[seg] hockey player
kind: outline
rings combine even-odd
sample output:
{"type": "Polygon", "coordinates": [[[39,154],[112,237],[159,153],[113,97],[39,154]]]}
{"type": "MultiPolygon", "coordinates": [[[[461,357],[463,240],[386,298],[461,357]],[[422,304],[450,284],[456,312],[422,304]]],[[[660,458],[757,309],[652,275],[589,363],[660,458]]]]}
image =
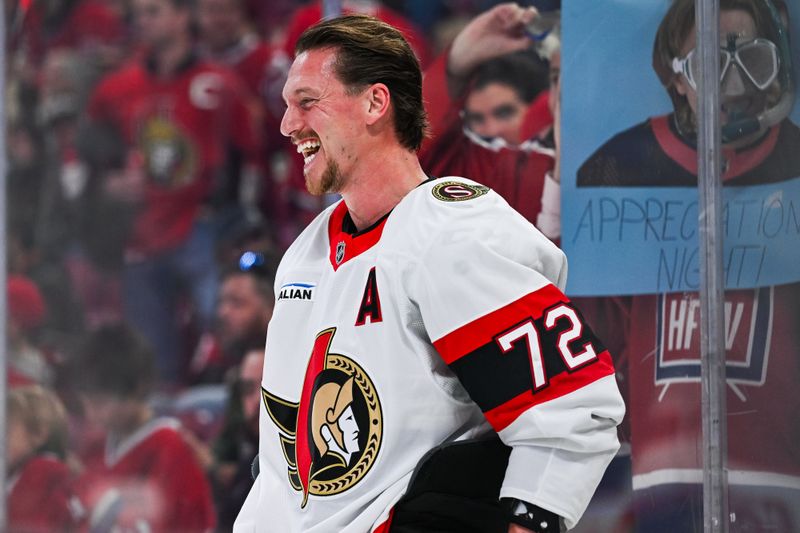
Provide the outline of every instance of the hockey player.
{"type": "Polygon", "coordinates": [[[355,15],[322,22],[301,36],[283,94],[288,106],[280,128],[304,156],[307,187],[317,194],[337,192],[344,198],[319,215],[286,252],[275,279],[276,303],[268,331],[263,377],[258,476],[233,529],[238,532],[377,532],[443,531],[558,532],[576,525],[618,445],[616,427],[624,412],[609,354],[562,292],[567,275],[564,255],[495,192],[463,177],[430,178],[415,157],[426,130],[419,64],[399,31],[371,17],[355,15]]]}
{"type": "MultiPolygon", "coordinates": [[[[596,300],[600,313],[583,301],[588,316],[597,313],[609,330],[594,320],[598,332],[614,331],[621,344],[611,350],[627,360],[636,530],[649,533],[689,531],[702,526],[702,484],[699,296],[696,291],[596,300]]],[[[800,531],[800,515],[797,504],[800,494],[800,430],[795,420],[800,404],[795,391],[798,377],[797,347],[800,342],[800,283],[726,291],[724,306],[728,388],[728,477],[730,507],[738,531],[800,531]]],[[[721,107],[720,118],[723,131],[723,185],[728,186],[754,185],[800,178],[800,129],[786,118],[793,102],[790,58],[786,41],[785,11],[781,12],[768,0],[724,0],[720,2],[721,107]]],[[[674,114],[653,118],[615,136],[596,151],[578,171],[578,184],[586,186],[692,186],[697,185],[696,116],[698,61],[695,50],[694,3],[690,0],[674,1],[660,24],[653,49],[653,65],[674,104],[674,114]]],[[[786,206],[798,200],[785,195],[786,206]]]]}

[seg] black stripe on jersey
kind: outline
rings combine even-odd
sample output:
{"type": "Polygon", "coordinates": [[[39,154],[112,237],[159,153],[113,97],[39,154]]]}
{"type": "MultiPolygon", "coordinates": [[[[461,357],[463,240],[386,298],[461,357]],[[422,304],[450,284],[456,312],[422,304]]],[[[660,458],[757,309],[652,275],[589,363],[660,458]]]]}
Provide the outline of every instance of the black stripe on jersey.
{"type": "MultiPolygon", "coordinates": [[[[495,339],[453,362],[450,366],[474,401],[485,413],[534,388],[529,351],[527,341],[523,340],[514,343],[512,349],[505,353],[495,339]]],[[[538,333],[547,381],[564,372],[570,372],[557,347],[558,336],[572,327],[572,323],[567,319],[559,319],[550,331],[544,325],[545,310],[540,318],[533,322],[538,333]]],[[[585,323],[579,311],[570,305],[576,312],[583,326],[582,335],[568,344],[572,352],[581,352],[585,343],[591,343],[598,355],[607,349],[585,323]]],[[[497,337],[528,321],[524,321],[519,324],[499,330],[497,337]]],[[[586,365],[570,371],[577,372],[586,365]]],[[[588,366],[598,361],[594,359],[588,366]]],[[[559,303],[552,307],[565,304],[559,303]]]]}

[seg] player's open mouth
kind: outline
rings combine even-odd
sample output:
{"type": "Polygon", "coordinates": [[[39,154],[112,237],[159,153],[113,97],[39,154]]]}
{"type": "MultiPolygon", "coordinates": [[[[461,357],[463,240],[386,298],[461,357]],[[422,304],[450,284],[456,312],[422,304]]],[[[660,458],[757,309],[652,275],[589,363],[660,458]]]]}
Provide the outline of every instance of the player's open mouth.
{"type": "Polygon", "coordinates": [[[321,145],[318,140],[307,140],[302,142],[297,145],[297,152],[303,155],[305,166],[309,165],[316,155],[319,150],[321,145]]]}

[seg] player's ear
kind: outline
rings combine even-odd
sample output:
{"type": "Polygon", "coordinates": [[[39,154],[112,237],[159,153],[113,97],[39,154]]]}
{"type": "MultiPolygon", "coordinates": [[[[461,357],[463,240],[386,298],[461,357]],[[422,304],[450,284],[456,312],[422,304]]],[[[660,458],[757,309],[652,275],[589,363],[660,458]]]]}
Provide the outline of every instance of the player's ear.
{"type": "Polygon", "coordinates": [[[375,83],[368,87],[365,92],[365,99],[367,119],[367,124],[372,125],[382,118],[388,111],[391,98],[388,87],[382,83],[375,83]]]}

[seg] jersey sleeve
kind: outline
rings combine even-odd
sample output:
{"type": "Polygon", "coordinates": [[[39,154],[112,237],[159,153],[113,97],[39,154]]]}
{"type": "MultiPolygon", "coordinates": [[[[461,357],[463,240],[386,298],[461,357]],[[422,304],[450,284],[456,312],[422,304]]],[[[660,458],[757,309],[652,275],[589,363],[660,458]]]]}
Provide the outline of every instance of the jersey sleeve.
{"type": "Polygon", "coordinates": [[[429,245],[422,259],[417,280],[417,302],[428,333],[438,351],[505,444],[513,447],[500,496],[524,500],[560,514],[571,528],[582,515],[606,467],[619,447],[616,428],[625,411],[615,380],[613,363],[607,350],[585,322],[580,311],[562,292],[566,279],[566,259],[561,251],[493,192],[479,198],[446,206],[455,213],[429,245]]]}

